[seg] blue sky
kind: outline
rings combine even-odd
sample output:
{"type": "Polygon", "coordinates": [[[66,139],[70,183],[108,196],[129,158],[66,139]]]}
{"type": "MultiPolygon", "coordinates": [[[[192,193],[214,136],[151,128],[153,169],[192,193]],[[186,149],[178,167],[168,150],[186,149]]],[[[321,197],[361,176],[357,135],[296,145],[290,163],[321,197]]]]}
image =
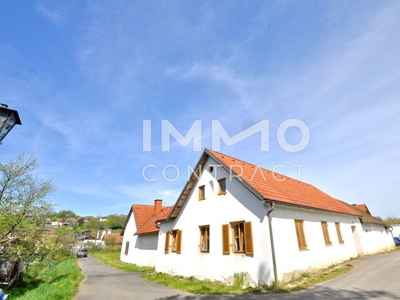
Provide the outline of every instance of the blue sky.
{"type": "MultiPolygon", "coordinates": [[[[0,100],[19,112],[23,125],[15,127],[0,147],[3,161],[13,158],[19,153],[34,154],[39,162],[38,177],[52,179],[58,190],[50,198],[57,205],[57,210],[70,209],[81,215],[107,215],[111,213],[127,213],[133,203],[152,203],[155,198],[162,198],[167,206],[174,203],[187,180],[188,165],[195,166],[202,152],[193,150],[193,143],[183,146],[172,138],[170,151],[161,151],[161,121],[167,120],[184,135],[196,120],[201,120],[201,149],[212,146],[212,120],[219,120],[230,137],[264,120],[269,120],[269,151],[261,151],[259,133],[230,146],[221,145],[221,152],[270,169],[280,165],[278,172],[297,178],[297,165],[302,164],[301,179],[348,203],[366,203],[373,214],[383,217],[391,215],[399,216],[400,124],[400,1],[76,1],[10,1],[0,3],[0,100]],[[301,119],[310,130],[309,145],[301,151],[288,153],[278,143],[276,133],[280,125],[288,119],[301,119]],[[143,151],[143,120],[152,120],[152,151],[143,151]],[[149,164],[156,166],[146,170],[146,176],[156,179],[151,183],[143,178],[142,171],[149,164]],[[175,177],[175,169],[169,165],[176,166],[180,173],[176,180],[167,180],[175,177]]],[[[293,145],[302,139],[300,130],[292,127],[286,131],[286,140],[293,145]]]]}

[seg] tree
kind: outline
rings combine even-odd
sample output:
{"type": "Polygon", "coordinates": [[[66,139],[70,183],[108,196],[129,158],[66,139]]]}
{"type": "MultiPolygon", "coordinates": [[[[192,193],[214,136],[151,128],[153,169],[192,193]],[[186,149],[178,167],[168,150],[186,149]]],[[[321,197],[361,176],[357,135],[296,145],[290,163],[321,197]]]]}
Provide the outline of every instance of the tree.
{"type": "Polygon", "coordinates": [[[115,246],[116,242],[116,237],[112,236],[108,236],[104,238],[105,243],[107,248],[111,248],[111,249],[115,246]]]}
{"type": "Polygon", "coordinates": [[[393,215],[388,216],[385,220],[384,218],[384,221],[385,223],[391,225],[400,224],[400,218],[397,217],[393,215]]]}
{"type": "Polygon", "coordinates": [[[36,177],[35,171],[38,167],[37,160],[32,156],[27,158],[22,153],[14,159],[8,162],[4,162],[0,161],[0,243],[4,246],[0,248],[0,259],[11,259],[20,263],[36,257],[42,258],[52,252],[57,246],[43,229],[43,225],[46,217],[53,211],[53,205],[46,199],[50,194],[56,190],[51,181],[44,181],[36,177]]]}
{"type": "Polygon", "coordinates": [[[70,218],[74,218],[74,220],[77,216],[73,211],[69,210],[62,210],[60,211],[54,216],[58,219],[62,219],[64,221],[70,218]]]}
{"type": "Polygon", "coordinates": [[[109,215],[107,220],[104,225],[113,229],[118,228],[122,228],[125,222],[127,216],[122,214],[118,215],[117,214],[113,214],[109,215]]]}

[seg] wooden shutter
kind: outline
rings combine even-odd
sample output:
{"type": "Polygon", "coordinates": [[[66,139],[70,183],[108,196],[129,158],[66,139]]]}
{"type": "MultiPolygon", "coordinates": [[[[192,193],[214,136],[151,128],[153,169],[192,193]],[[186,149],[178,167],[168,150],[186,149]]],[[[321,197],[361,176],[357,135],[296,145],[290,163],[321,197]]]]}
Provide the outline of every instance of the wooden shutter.
{"type": "Polygon", "coordinates": [[[178,230],[176,234],[176,253],[179,254],[181,253],[181,248],[182,234],[182,230],[178,230]]]}
{"type": "Polygon", "coordinates": [[[329,237],[327,222],[323,221],[321,223],[323,233],[326,246],[328,246],[332,245],[332,244],[329,237]]]}
{"type": "Polygon", "coordinates": [[[227,224],[223,224],[222,227],[222,242],[223,254],[230,254],[229,236],[229,225],[227,224]]]}
{"type": "Polygon", "coordinates": [[[338,237],[338,240],[340,244],[344,244],[344,242],[342,238],[340,228],[340,224],[336,222],[335,224],[338,237]]]}
{"type": "Polygon", "coordinates": [[[166,232],[165,245],[164,253],[165,251],[165,253],[169,253],[169,246],[170,236],[170,232],[168,232],[170,231],[166,232]]]}
{"type": "Polygon", "coordinates": [[[252,231],[252,226],[251,222],[245,222],[244,225],[244,231],[245,245],[245,249],[244,249],[246,254],[254,254],[253,244],[252,231]]]}
{"type": "Polygon", "coordinates": [[[305,239],[303,224],[303,220],[295,220],[296,233],[297,235],[298,245],[300,250],[304,250],[307,249],[307,245],[305,239]]]}

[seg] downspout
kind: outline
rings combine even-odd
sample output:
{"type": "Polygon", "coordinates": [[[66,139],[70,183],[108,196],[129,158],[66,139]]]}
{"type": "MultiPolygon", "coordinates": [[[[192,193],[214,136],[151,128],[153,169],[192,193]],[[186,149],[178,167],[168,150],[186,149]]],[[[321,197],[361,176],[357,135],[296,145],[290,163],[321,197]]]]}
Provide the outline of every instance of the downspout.
{"type": "Polygon", "coordinates": [[[274,204],[275,203],[266,201],[263,203],[269,203],[270,205],[270,209],[267,213],[268,218],[269,230],[270,239],[272,258],[273,265],[274,279],[276,285],[278,282],[277,268],[276,264],[276,260],[275,251],[273,234],[272,223],[272,218],[271,213],[273,212],[274,208],[274,204]]]}

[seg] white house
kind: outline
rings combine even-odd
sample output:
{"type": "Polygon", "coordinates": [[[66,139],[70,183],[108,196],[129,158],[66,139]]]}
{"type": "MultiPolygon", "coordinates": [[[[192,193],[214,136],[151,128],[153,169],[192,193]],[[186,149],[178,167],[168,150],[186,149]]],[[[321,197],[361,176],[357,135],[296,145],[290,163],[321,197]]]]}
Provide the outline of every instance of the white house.
{"type": "Polygon", "coordinates": [[[391,225],[393,229],[392,233],[393,237],[400,237],[400,224],[395,224],[397,225],[391,225]]]}
{"type": "Polygon", "coordinates": [[[253,285],[271,284],[274,280],[288,281],[299,273],[329,266],[364,254],[391,249],[395,244],[386,242],[385,235],[389,236],[387,228],[380,226],[382,239],[373,241],[378,244],[382,243],[377,249],[369,248],[372,243],[364,236],[365,226],[360,221],[362,214],[348,205],[335,199],[311,185],[273,172],[220,153],[206,149],[168,217],[165,221],[161,221],[158,239],[156,266],[156,271],[175,275],[194,276],[198,278],[231,282],[235,274],[240,273],[245,275],[248,282],[253,285]]]}
{"type": "Polygon", "coordinates": [[[352,207],[355,211],[361,215],[360,219],[362,230],[360,237],[360,245],[363,254],[367,255],[379,252],[383,252],[391,249],[394,247],[393,236],[391,231],[393,231],[393,227],[384,223],[384,222],[372,216],[367,206],[364,204],[357,205],[353,204],[352,207]]]}
{"type": "Polygon", "coordinates": [[[159,231],[156,223],[167,218],[171,211],[172,207],[162,207],[162,200],[156,199],[153,206],[147,205],[136,204],[131,207],[121,233],[123,237],[120,260],[126,262],[136,264],[142,266],[150,266],[154,267],[156,262],[159,231]]]}
{"type": "Polygon", "coordinates": [[[120,260],[144,266],[155,266],[157,272],[228,282],[232,282],[235,274],[245,275],[247,282],[252,285],[261,285],[270,284],[274,281],[289,281],[300,273],[322,268],[362,255],[393,249],[394,245],[388,226],[371,215],[365,205],[351,206],[332,197],[311,185],[273,172],[226,155],[206,149],[203,153],[192,174],[173,207],[161,208],[161,200],[156,200],[154,206],[142,205],[133,205],[128,216],[124,229],[124,237],[120,260]]]}

